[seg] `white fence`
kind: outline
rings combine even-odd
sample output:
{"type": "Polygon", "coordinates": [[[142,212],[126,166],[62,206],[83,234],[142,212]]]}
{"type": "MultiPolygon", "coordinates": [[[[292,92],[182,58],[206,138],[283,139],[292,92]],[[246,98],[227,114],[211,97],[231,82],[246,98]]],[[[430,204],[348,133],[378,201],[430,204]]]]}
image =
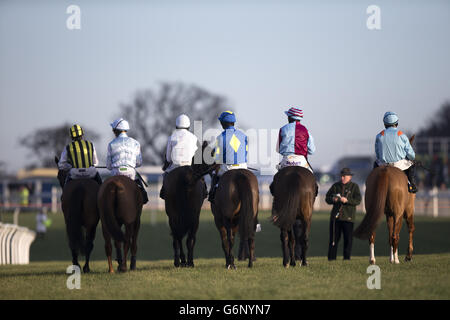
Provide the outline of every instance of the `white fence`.
{"type": "MultiPolygon", "coordinates": [[[[24,208],[18,202],[12,194],[11,196],[7,189],[3,188],[5,194],[1,195],[0,211],[11,211],[15,212],[15,218],[14,223],[18,223],[18,217],[19,209],[38,210],[44,206],[48,207],[49,211],[56,213],[60,208],[60,204],[61,188],[53,186],[50,192],[36,192],[30,199],[30,204],[24,208]],[[41,198],[51,199],[51,203],[43,204],[41,198]]],[[[415,214],[435,217],[442,216],[450,217],[450,190],[430,189],[421,188],[416,197],[415,208],[415,214]]],[[[146,188],[149,198],[149,202],[145,205],[144,209],[151,210],[164,210],[164,200],[158,197],[162,184],[162,178],[156,183],[152,183],[146,188]]],[[[260,210],[271,210],[272,202],[272,197],[269,190],[270,183],[266,181],[260,182],[259,184],[260,200],[259,204],[260,210]]],[[[319,185],[319,194],[315,202],[314,209],[317,211],[326,211],[331,210],[331,206],[325,203],[325,194],[331,185],[319,185]]],[[[357,208],[358,211],[364,212],[364,186],[360,186],[363,200],[357,208]]],[[[210,207],[209,202],[205,200],[203,208],[208,210],[210,207]]],[[[208,180],[208,190],[210,186],[208,180]]]]}
{"type": "Polygon", "coordinates": [[[12,224],[6,224],[0,223],[0,265],[5,264],[29,264],[29,257],[30,247],[36,236],[35,232],[28,229],[29,228],[22,227],[12,224]]]}

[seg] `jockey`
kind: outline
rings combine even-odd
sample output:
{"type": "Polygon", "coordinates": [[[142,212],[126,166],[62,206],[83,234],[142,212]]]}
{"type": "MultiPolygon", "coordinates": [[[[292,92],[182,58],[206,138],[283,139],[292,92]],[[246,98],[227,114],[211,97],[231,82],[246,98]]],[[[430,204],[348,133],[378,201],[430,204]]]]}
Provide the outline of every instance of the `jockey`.
{"type": "Polygon", "coordinates": [[[111,171],[112,175],[124,175],[135,181],[142,193],[143,197],[143,202],[144,204],[148,202],[148,197],[141,180],[136,178],[136,173],[135,168],[141,166],[142,162],[142,157],[139,142],[132,138],[127,136],[127,132],[130,128],[128,122],[121,117],[110,124],[116,137],[108,145],[107,152],[106,167],[111,171]]]}
{"type": "MultiPolygon", "coordinates": [[[[281,128],[280,128],[277,146],[277,152],[280,153],[283,157],[279,165],[277,165],[277,169],[279,170],[287,166],[301,166],[313,172],[311,167],[307,159],[307,155],[312,155],[316,149],[313,138],[306,127],[299,122],[303,119],[303,111],[297,108],[292,107],[284,113],[288,116],[288,123],[281,128]]],[[[316,183],[316,195],[317,197],[318,187],[316,183]]],[[[272,193],[272,183],[269,187],[272,193]]]]}
{"type": "MultiPolygon", "coordinates": [[[[189,131],[190,125],[190,120],[188,116],[183,113],[176,118],[176,128],[172,135],[169,138],[166,149],[165,162],[163,167],[164,173],[162,178],[165,178],[169,172],[178,167],[185,166],[190,166],[192,163],[192,159],[199,146],[199,143],[197,137],[189,131]]],[[[164,179],[163,180],[163,185],[160,192],[160,197],[164,200],[165,194],[164,179]]]]}
{"type": "Polygon", "coordinates": [[[63,149],[60,159],[58,163],[58,167],[60,170],[69,171],[65,183],[73,179],[91,178],[95,180],[99,185],[102,184],[102,180],[95,166],[98,165],[98,160],[95,148],[91,142],[83,139],[84,132],[81,126],[76,124],[71,127],[69,131],[72,142],[63,149]]]}
{"type": "Polygon", "coordinates": [[[410,185],[409,190],[412,194],[417,192],[415,177],[415,166],[413,161],[415,158],[415,153],[407,136],[402,131],[398,130],[398,121],[399,119],[396,113],[392,112],[386,112],[383,118],[385,129],[376,136],[375,147],[376,160],[374,166],[375,167],[386,165],[391,165],[404,171],[408,178],[410,185]]]}
{"type": "Polygon", "coordinates": [[[314,139],[305,126],[300,123],[303,117],[303,111],[293,107],[284,113],[288,116],[288,124],[284,125],[280,130],[277,146],[277,152],[281,154],[283,157],[277,169],[281,169],[287,166],[301,166],[307,168],[312,172],[312,169],[309,164],[307,158],[308,155],[312,155],[315,151],[314,139]]]}
{"type": "Polygon", "coordinates": [[[224,130],[216,139],[215,155],[216,163],[221,164],[220,168],[216,174],[212,176],[211,186],[208,201],[213,202],[219,179],[226,171],[234,169],[247,169],[248,137],[242,132],[234,127],[236,120],[235,114],[230,111],[224,111],[218,119],[220,121],[221,125],[224,130]]]}

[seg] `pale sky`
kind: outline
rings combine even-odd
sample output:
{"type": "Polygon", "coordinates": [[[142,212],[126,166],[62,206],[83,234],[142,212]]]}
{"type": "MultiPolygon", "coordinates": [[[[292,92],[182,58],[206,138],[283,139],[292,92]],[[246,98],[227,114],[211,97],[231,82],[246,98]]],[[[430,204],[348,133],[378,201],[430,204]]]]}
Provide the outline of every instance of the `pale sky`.
{"type": "Polygon", "coordinates": [[[399,113],[401,130],[414,132],[421,128],[445,100],[450,100],[450,1],[338,1],[255,1],[26,1],[0,1],[0,116],[1,158],[13,172],[28,163],[26,150],[18,145],[18,139],[36,129],[68,122],[81,124],[96,130],[103,138],[95,147],[104,155],[108,141],[112,138],[109,123],[119,115],[119,104],[128,102],[138,89],[155,88],[163,81],[179,81],[200,86],[212,92],[228,97],[239,122],[251,128],[278,129],[287,122],[284,113],[291,105],[304,110],[304,122],[315,139],[317,152],[309,158],[313,167],[329,165],[345,154],[373,153],[374,136],[383,129],[382,116],[387,110],[399,113]],[[67,6],[77,4],[81,10],[81,30],[70,30],[66,28],[67,6]],[[366,25],[368,5],[377,5],[381,11],[381,30],[369,30],[366,25]]]}

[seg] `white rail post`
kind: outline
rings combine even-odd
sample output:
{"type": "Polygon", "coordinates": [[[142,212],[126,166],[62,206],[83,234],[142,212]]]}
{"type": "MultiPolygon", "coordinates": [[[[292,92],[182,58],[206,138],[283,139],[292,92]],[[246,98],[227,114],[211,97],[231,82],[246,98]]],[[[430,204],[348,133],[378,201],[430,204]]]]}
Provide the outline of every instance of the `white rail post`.
{"type": "Polygon", "coordinates": [[[58,191],[57,187],[53,186],[51,189],[51,211],[52,213],[56,213],[57,212],[58,196],[57,198],[58,191]]]}
{"type": "Polygon", "coordinates": [[[433,200],[432,198],[433,208],[433,217],[438,217],[439,211],[438,191],[438,187],[436,186],[434,186],[432,190],[432,194],[433,200]]]}

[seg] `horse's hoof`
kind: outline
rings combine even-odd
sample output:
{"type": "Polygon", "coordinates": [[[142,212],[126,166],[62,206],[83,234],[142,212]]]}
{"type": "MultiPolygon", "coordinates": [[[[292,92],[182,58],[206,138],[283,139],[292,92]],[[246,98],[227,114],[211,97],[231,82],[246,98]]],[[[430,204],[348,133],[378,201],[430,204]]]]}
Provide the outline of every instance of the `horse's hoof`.
{"type": "Polygon", "coordinates": [[[309,263],[306,261],[302,261],[301,266],[307,267],[308,265],[309,267],[309,263]]]}
{"type": "Polygon", "coordinates": [[[134,266],[130,266],[130,271],[136,271],[136,265],[132,265],[134,266]]]}
{"type": "Polygon", "coordinates": [[[107,271],[111,274],[114,274],[115,273],[113,269],[109,269],[109,271],[107,271]]]}
{"type": "Polygon", "coordinates": [[[284,268],[288,269],[290,265],[286,263],[287,264],[283,264],[284,266],[284,268]]]}
{"type": "Polygon", "coordinates": [[[233,264],[229,264],[231,265],[227,265],[227,269],[229,270],[233,269],[234,270],[238,268],[233,264]]]}
{"type": "Polygon", "coordinates": [[[88,267],[86,264],[83,268],[83,272],[85,273],[89,273],[90,271],[89,265],[88,267]]]}
{"type": "Polygon", "coordinates": [[[369,264],[371,265],[375,265],[375,261],[376,262],[374,258],[373,260],[369,260],[369,264]]]}
{"type": "Polygon", "coordinates": [[[406,256],[405,259],[406,262],[408,262],[412,261],[412,257],[410,256],[406,256]]]}

